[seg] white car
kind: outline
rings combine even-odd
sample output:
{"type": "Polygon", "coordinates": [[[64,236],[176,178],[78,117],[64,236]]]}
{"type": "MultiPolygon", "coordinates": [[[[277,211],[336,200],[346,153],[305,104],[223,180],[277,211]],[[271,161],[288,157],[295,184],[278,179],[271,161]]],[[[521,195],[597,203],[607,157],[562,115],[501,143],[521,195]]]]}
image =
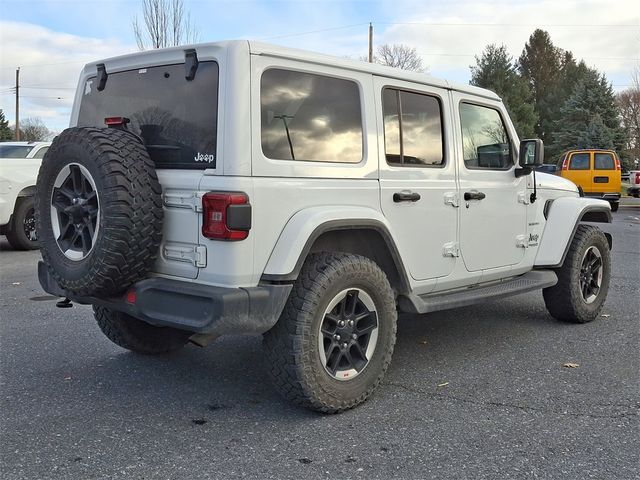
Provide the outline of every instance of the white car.
{"type": "Polygon", "coordinates": [[[38,248],[34,214],[34,198],[36,181],[41,162],[52,142],[1,142],[0,147],[0,234],[4,234],[14,249],[21,250],[34,249],[38,248]]]}
{"type": "Polygon", "coordinates": [[[559,320],[583,323],[598,318],[609,288],[611,235],[583,222],[611,222],[609,202],[581,197],[575,184],[563,178],[534,171],[543,161],[541,140],[519,140],[504,104],[494,92],[396,69],[246,41],[234,41],[149,51],[88,64],[81,75],[69,127],[55,139],[38,175],[36,208],[43,261],[38,264],[39,281],[46,292],[92,306],[97,323],[109,340],[132,351],[153,355],[181,348],[188,342],[204,345],[225,334],[263,334],[269,372],[278,390],[292,402],[325,412],[339,412],[363,402],[380,383],[391,359],[396,337],[397,310],[423,314],[541,289],[548,312],[559,320]]]}

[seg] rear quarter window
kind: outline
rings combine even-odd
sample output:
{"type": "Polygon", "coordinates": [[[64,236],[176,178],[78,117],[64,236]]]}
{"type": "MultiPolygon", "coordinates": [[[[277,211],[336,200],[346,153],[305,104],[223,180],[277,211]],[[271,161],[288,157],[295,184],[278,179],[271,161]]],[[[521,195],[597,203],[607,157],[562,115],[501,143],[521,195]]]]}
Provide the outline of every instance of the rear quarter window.
{"type": "Polygon", "coordinates": [[[353,81],[316,74],[274,68],[264,71],[261,80],[261,141],[263,154],[270,159],[300,161],[350,163],[359,163],[363,156],[363,130],[359,86],[353,81]]]}

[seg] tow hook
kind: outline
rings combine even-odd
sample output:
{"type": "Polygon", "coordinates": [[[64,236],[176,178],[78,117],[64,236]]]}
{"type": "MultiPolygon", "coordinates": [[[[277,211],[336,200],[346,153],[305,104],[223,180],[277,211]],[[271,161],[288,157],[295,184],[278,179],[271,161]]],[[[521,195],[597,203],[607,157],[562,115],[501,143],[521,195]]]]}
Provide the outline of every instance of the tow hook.
{"type": "Polygon", "coordinates": [[[70,308],[74,306],[69,298],[64,298],[64,299],[57,302],[56,303],[56,307],[61,308],[70,308]]]}

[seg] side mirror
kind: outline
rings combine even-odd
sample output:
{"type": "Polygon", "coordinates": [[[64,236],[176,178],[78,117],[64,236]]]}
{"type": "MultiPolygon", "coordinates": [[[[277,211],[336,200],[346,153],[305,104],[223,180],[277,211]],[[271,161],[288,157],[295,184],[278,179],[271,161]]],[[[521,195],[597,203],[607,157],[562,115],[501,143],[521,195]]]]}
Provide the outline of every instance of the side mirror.
{"type": "Polygon", "coordinates": [[[521,167],[525,168],[527,167],[534,168],[543,164],[544,156],[544,146],[542,140],[538,139],[521,140],[519,151],[519,163],[521,167]]]}

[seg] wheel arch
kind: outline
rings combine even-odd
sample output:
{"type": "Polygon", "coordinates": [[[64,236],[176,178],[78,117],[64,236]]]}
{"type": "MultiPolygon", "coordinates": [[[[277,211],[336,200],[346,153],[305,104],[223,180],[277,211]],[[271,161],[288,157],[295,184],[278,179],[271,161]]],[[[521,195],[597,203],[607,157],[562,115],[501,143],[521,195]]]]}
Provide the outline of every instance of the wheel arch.
{"type": "Polygon", "coordinates": [[[342,216],[328,212],[298,212],[286,225],[268,261],[261,279],[264,282],[287,282],[296,280],[309,253],[324,251],[334,251],[362,255],[377,263],[387,276],[392,287],[399,293],[408,293],[411,289],[408,277],[395,241],[382,215],[375,210],[363,208],[357,216],[352,209],[348,215],[345,209],[342,216]]]}
{"type": "MultiPolygon", "coordinates": [[[[535,267],[549,267],[556,268],[562,266],[579,225],[586,222],[601,223],[612,223],[611,207],[608,202],[596,199],[569,197],[563,197],[552,201],[549,209],[547,221],[534,264],[535,267]]],[[[611,234],[604,233],[610,248],[612,248],[613,240],[611,234]]]]}

